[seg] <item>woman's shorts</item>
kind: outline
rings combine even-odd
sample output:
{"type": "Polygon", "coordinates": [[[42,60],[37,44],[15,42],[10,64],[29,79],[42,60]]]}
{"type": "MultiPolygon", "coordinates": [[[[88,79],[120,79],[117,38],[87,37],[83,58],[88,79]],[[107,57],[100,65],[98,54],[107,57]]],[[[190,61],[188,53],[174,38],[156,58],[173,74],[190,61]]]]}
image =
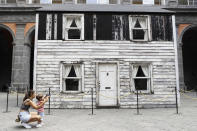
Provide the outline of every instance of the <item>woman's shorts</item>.
{"type": "Polygon", "coordinates": [[[25,122],[25,123],[29,121],[31,116],[29,112],[23,111],[25,112],[21,112],[19,113],[19,117],[21,121],[21,122],[25,122]]]}

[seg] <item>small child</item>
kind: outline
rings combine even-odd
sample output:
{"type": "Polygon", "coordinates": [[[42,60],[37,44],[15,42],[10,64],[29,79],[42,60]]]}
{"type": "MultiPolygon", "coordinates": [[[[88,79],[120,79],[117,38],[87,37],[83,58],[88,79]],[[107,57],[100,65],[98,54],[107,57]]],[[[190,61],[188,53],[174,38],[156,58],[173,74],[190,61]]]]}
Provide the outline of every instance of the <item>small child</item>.
{"type": "MultiPolygon", "coordinates": [[[[38,115],[42,116],[41,117],[41,124],[43,125],[44,109],[44,104],[41,108],[37,109],[38,115]]],[[[38,94],[36,97],[37,101],[37,105],[38,105],[42,104],[40,103],[43,102],[45,97],[41,94],[38,94]]]]}

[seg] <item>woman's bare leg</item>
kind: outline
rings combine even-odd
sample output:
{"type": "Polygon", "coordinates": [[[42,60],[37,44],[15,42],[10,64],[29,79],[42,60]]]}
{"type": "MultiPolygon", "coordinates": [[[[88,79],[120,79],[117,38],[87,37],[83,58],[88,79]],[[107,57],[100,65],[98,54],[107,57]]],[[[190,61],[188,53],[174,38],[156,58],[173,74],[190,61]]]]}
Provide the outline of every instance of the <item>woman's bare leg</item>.
{"type": "Polygon", "coordinates": [[[38,113],[36,112],[30,112],[31,115],[38,115],[38,113]]]}
{"type": "Polygon", "coordinates": [[[41,117],[42,116],[33,114],[32,116],[31,114],[30,121],[29,119],[28,123],[32,122],[36,122],[37,121],[39,123],[41,123],[41,117]]]}

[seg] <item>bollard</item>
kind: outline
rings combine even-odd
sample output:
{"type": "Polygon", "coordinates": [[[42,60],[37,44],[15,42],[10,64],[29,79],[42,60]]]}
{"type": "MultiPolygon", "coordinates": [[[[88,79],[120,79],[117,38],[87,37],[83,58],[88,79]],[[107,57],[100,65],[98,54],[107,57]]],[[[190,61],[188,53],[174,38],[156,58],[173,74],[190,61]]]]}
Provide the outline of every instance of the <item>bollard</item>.
{"type": "MultiPolygon", "coordinates": [[[[48,114],[50,115],[50,96],[49,98],[49,103],[48,114]]],[[[49,87],[49,96],[51,95],[51,91],[49,87]]]]}
{"type": "Polygon", "coordinates": [[[87,114],[90,115],[96,115],[94,113],[93,100],[93,88],[91,88],[91,114],[87,114]]]}
{"type": "Polygon", "coordinates": [[[178,106],[177,93],[177,89],[175,85],[175,92],[176,104],[176,112],[178,115],[178,106]]]}
{"type": "Polygon", "coordinates": [[[91,88],[91,92],[92,96],[91,94],[92,102],[92,116],[93,114],[93,88],[91,88]]]}
{"type": "Polygon", "coordinates": [[[9,89],[8,87],[7,94],[7,98],[6,107],[6,111],[2,112],[5,113],[11,112],[7,110],[9,109],[8,108],[9,100],[8,102],[9,98],[9,89]]]}
{"type": "Polygon", "coordinates": [[[138,96],[138,88],[137,90],[137,115],[139,115],[139,106],[138,101],[139,103],[138,96]]]}
{"type": "Polygon", "coordinates": [[[19,86],[17,86],[17,108],[18,106],[18,98],[19,86]]]}

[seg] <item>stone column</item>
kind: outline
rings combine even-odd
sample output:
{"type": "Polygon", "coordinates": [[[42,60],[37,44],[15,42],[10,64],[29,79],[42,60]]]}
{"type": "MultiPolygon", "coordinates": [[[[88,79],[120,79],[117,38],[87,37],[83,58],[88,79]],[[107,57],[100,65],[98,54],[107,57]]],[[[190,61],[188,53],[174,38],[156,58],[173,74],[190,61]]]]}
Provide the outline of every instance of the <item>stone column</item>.
{"type": "Polygon", "coordinates": [[[12,43],[14,43],[13,48],[13,56],[12,73],[12,83],[13,87],[19,87],[19,90],[22,92],[27,90],[27,87],[29,87],[29,75],[30,51],[30,44],[26,43],[25,44],[24,33],[25,24],[17,24],[16,35],[16,40],[12,43]]]}
{"type": "Polygon", "coordinates": [[[180,89],[184,89],[185,85],[184,82],[184,78],[183,65],[183,60],[182,49],[183,43],[178,43],[178,59],[179,73],[180,89]]]}

